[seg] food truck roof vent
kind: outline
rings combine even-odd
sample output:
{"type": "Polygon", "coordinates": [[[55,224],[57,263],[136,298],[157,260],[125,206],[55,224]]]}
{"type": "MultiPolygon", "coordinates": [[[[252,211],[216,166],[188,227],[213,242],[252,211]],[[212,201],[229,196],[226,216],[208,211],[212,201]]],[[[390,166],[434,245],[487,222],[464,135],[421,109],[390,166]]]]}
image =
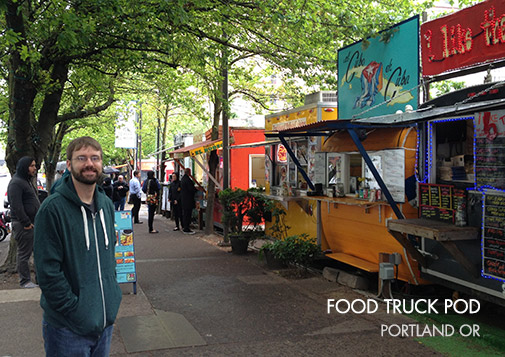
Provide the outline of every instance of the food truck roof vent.
{"type": "Polygon", "coordinates": [[[337,92],[335,91],[321,91],[305,95],[305,99],[304,104],[306,105],[315,103],[320,102],[337,102],[338,97],[337,96],[337,92]]]}

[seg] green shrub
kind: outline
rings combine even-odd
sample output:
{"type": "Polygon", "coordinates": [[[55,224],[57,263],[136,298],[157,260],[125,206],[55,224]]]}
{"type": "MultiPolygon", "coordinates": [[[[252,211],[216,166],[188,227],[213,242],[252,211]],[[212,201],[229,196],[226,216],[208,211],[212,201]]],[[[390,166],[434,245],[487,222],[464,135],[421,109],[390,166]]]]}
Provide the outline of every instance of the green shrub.
{"type": "Polygon", "coordinates": [[[262,246],[260,252],[267,250],[271,251],[276,259],[279,259],[288,264],[294,264],[307,267],[321,252],[320,248],[317,244],[315,238],[310,238],[307,234],[303,234],[290,236],[284,239],[272,241],[267,243],[262,246]]]}

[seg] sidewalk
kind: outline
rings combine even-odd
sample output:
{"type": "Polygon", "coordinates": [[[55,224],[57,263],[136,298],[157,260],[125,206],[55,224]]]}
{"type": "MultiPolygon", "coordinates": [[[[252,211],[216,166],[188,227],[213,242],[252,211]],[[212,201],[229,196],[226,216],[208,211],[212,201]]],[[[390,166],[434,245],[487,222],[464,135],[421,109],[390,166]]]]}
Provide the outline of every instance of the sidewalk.
{"type": "MultiPolygon", "coordinates": [[[[221,248],[216,245],[219,238],[215,236],[207,237],[200,232],[192,236],[173,231],[174,223],[162,216],[156,216],[154,226],[160,234],[148,234],[147,213],[144,207],[141,212],[142,225],[134,225],[137,276],[137,295],[133,294],[133,284],[122,284],[123,300],[114,331],[111,356],[298,356],[315,355],[324,356],[347,355],[434,355],[433,351],[411,338],[380,337],[380,324],[410,323],[406,317],[389,315],[381,312],[372,315],[338,314],[327,314],[326,299],[367,299],[346,287],[323,280],[320,276],[298,280],[289,280],[265,268],[254,253],[239,257],[230,253],[228,248],[221,248]]],[[[0,356],[44,356],[41,333],[42,312],[38,302],[40,291],[36,289],[0,290],[0,356]]]]}

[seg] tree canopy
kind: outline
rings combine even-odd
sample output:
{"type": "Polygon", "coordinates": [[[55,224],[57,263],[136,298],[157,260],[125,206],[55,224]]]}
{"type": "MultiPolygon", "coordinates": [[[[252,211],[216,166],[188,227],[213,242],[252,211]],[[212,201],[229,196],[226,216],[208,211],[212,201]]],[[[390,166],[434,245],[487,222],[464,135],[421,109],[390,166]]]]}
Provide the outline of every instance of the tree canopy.
{"type": "MultiPolygon", "coordinates": [[[[134,3],[124,0],[1,0],[0,71],[4,79],[1,90],[9,99],[0,101],[0,114],[8,127],[6,159],[11,170],[20,156],[33,155],[39,163],[46,157],[57,130],[62,125],[73,127],[84,124],[83,118],[95,116],[111,106],[118,96],[118,88],[129,74],[145,75],[161,83],[167,69],[180,69],[197,73],[208,73],[209,63],[220,60],[223,49],[228,50],[228,58],[260,57],[274,68],[289,76],[302,78],[309,84],[331,85],[336,79],[336,58],[338,48],[418,13],[432,2],[420,4],[412,0],[372,2],[368,0],[339,1],[333,0],[257,0],[245,1],[225,0],[161,1],[139,0],[134,3]]],[[[166,104],[173,108],[178,106],[176,101],[166,104]]],[[[212,76],[219,83],[219,71],[212,76]]],[[[186,93],[178,92],[177,100],[186,93]]],[[[159,94],[165,89],[158,85],[159,94]]],[[[242,67],[242,78],[247,78],[242,67]]]]}

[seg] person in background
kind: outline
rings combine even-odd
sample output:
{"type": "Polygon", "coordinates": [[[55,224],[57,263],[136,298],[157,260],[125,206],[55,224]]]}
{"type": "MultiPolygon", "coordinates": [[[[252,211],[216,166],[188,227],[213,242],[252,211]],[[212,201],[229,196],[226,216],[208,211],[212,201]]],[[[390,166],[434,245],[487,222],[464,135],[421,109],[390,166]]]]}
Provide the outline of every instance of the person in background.
{"type": "Polygon", "coordinates": [[[125,180],[124,179],[123,175],[119,175],[118,180],[113,183],[113,193],[112,197],[115,209],[115,210],[120,211],[124,210],[126,201],[126,197],[128,190],[129,192],[129,187],[125,180]]]}
{"type": "Polygon", "coordinates": [[[97,182],[102,172],[102,147],[96,140],[90,137],[80,137],[72,141],[67,148],[67,166],[71,172],[43,203],[35,219],[34,257],[40,285],[42,292],[40,304],[44,312],[42,325],[45,351],[47,356],[109,356],[113,327],[123,294],[116,279],[115,242],[115,215],[113,205],[97,182]]]}
{"type": "Polygon", "coordinates": [[[143,183],[142,191],[147,194],[146,202],[148,206],[148,225],[149,233],[158,233],[158,231],[153,228],[153,224],[154,216],[158,203],[159,199],[159,193],[161,189],[161,186],[159,182],[154,176],[154,171],[147,171],[147,179],[143,183]]]}
{"type": "Polygon", "coordinates": [[[132,211],[133,223],[136,224],[141,224],[144,222],[139,221],[139,212],[141,205],[141,194],[142,194],[140,182],[140,176],[141,174],[139,170],[135,170],[133,173],[133,178],[130,180],[129,185],[130,195],[133,205],[132,211]]]}
{"type": "Polygon", "coordinates": [[[171,175],[172,179],[169,190],[169,199],[171,203],[171,209],[176,226],[173,231],[180,231],[180,222],[182,213],[181,202],[181,183],[179,179],[179,175],[176,171],[171,175]]]}
{"type": "Polygon", "coordinates": [[[37,189],[33,186],[32,179],[37,175],[37,169],[35,159],[31,157],[25,156],[18,161],[16,168],[16,172],[9,183],[7,191],[9,201],[11,208],[11,212],[13,237],[17,243],[17,271],[19,275],[20,286],[24,288],[34,288],[38,285],[32,282],[30,269],[29,260],[33,251],[34,227],[35,217],[40,206],[37,189]]]}
{"type": "Polygon", "coordinates": [[[196,189],[194,183],[190,177],[191,175],[191,169],[186,167],[185,174],[181,180],[181,192],[182,214],[182,219],[183,233],[188,234],[195,234],[195,232],[190,230],[190,225],[192,216],[192,212],[195,207],[195,197],[196,189]]]}
{"type": "Polygon", "coordinates": [[[103,182],[102,185],[102,187],[106,195],[112,200],[113,192],[113,188],[112,181],[110,177],[106,177],[103,182]]]}

